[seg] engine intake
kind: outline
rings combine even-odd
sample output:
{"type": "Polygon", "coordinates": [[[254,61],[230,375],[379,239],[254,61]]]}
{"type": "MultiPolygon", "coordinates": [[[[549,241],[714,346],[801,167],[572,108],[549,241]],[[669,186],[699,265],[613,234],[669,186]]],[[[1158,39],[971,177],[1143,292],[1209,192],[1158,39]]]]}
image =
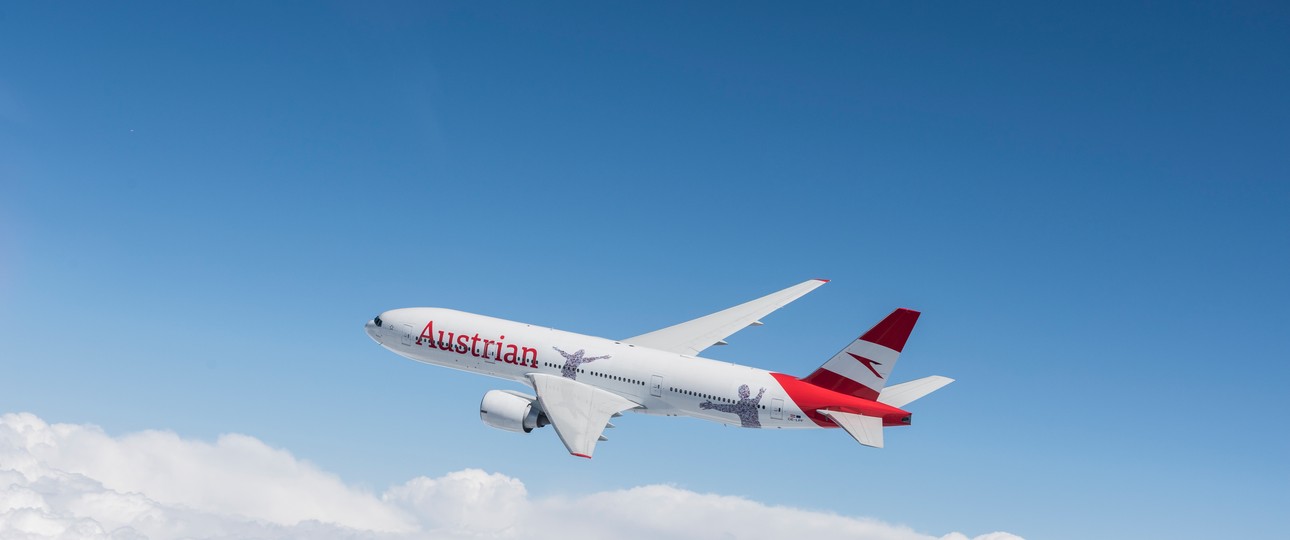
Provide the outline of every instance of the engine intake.
{"type": "Polygon", "coordinates": [[[514,432],[522,432],[527,433],[550,423],[534,397],[515,392],[500,390],[491,390],[484,395],[480,405],[480,415],[483,422],[491,427],[514,432]]]}

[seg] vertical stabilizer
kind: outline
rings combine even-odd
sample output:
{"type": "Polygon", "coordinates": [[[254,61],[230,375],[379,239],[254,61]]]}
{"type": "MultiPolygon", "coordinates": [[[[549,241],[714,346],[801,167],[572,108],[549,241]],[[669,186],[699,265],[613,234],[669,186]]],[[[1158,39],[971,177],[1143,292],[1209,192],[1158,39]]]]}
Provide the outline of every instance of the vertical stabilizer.
{"type": "Polygon", "coordinates": [[[920,314],[920,312],[900,307],[833,357],[821,367],[801,380],[805,382],[831,390],[865,399],[876,400],[882,391],[891,372],[920,314]]]}

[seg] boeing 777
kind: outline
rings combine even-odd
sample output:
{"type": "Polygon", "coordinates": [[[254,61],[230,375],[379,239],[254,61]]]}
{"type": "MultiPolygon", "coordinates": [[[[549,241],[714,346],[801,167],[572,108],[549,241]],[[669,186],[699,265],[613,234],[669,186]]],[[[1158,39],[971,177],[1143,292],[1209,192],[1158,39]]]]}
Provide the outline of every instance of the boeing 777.
{"type": "Polygon", "coordinates": [[[734,426],[768,429],[841,428],[863,445],[882,448],[884,427],[910,425],[912,415],[902,407],[952,382],[948,377],[932,376],[890,386],[885,384],[920,314],[912,309],[897,309],[804,378],[697,356],[712,345],[726,345],[725,338],[746,327],[762,325],[760,319],[827,282],[818,278],[701,318],[626,339],[613,340],[441,308],[406,308],[387,311],[366,323],[366,333],[381,346],[409,359],[520,382],[532,389],[532,394],[509,390],[487,391],[480,404],[481,420],[491,427],[525,433],[550,424],[571,455],[590,458],[611,419],[626,411],[667,416],[688,416],[734,426]]]}

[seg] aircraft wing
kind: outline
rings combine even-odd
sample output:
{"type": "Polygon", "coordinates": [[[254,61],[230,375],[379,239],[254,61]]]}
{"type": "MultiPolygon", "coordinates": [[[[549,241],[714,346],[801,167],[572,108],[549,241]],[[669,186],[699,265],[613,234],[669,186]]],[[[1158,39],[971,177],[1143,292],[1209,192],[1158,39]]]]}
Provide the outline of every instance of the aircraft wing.
{"type": "Polygon", "coordinates": [[[813,279],[754,300],[702,317],[662,329],[623,340],[627,343],[681,354],[694,355],[713,345],[724,345],[727,337],[746,327],[761,325],[759,319],[797,299],[828,281],[820,279],[813,279]]]}
{"type": "Polygon", "coordinates": [[[602,434],[610,418],[625,410],[641,407],[636,403],[617,395],[574,380],[547,374],[532,373],[527,375],[534,387],[539,403],[562,441],[572,455],[588,458],[592,457],[596,443],[603,439],[602,434]]]}

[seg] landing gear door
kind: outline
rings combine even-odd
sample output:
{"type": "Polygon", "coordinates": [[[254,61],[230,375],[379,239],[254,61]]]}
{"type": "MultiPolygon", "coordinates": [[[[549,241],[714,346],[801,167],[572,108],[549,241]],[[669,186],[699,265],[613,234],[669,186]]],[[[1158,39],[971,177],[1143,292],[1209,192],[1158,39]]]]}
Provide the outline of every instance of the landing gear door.
{"type": "Polygon", "coordinates": [[[783,420],[783,409],[784,403],[782,399],[778,398],[771,399],[770,418],[777,420],[783,420]]]}
{"type": "Polygon", "coordinates": [[[663,380],[662,376],[653,375],[651,379],[650,388],[650,395],[657,397],[661,397],[662,393],[662,382],[663,380]]]}

